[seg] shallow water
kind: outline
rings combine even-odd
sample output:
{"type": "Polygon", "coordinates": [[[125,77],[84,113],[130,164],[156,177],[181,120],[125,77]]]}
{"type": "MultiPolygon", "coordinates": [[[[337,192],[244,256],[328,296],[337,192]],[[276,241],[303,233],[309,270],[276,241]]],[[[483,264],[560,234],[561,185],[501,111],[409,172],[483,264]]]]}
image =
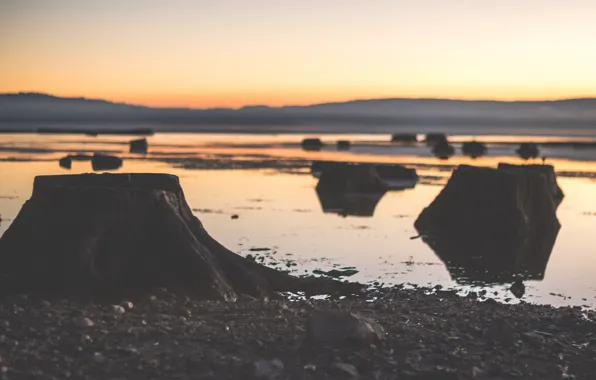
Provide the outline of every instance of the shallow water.
{"type": "MultiPolygon", "coordinates": [[[[129,137],[93,137],[62,135],[0,135],[0,233],[4,232],[30,195],[34,176],[42,174],[83,173],[91,170],[89,162],[74,162],[70,171],[58,167],[56,159],[66,153],[112,151],[129,158],[117,172],[159,172],[175,174],[180,177],[188,202],[210,233],[227,247],[242,254],[249,254],[251,248],[270,248],[271,251],[251,252],[267,256],[263,261],[300,274],[314,270],[348,266],[360,270],[351,280],[453,287],[467,293],[470,285],[460,285],[430,247],[420,239],[410,239],[418,234],[412,226],[420,211],[433,200],[454,164],[465,163],[495,165],[500,161],[519,163],[511,154],[515,147],[505,144],[492,148],[489,156],[474,161],[461,156],[442,162],[430,156],[426,147],[391,147],[377,136],[329,136],[361,142],[365,148],[348,152],[304,152],[296,147],[302,136],[188,135],[169,134],[150,137],[150,155],[138,156],[127,154],[129,137]],[[326,158],[347,160],[401,162],[417,166],[423,176],[440,178],[437,182],[423,181],[413,189],[386,193],[379,200],[371,217],[347,217],[325,212],[315,190],[317,180],[304,169],[285,174],[274,168],[263,170],[190,170],[181,168],[175,160],[168,163],[159,161],[164,157],[191,158],[232,154],[235,158],[273,155],[280,160],[326,158]],[[240,218],[232,220],[231,214],[237,214],[240,218]]],[[[549,160],[558,170],[569,173],[558,180],[566,196],[558,210],[561,226],[542,281],[526,281],[525,301],[558,305],[579,305],[596,306],[596,245],[590,237],[596,229],[596,181],[591,177],[596,171],[596,164],[590,159],[578,158],[569,147],[550,148],[555,158],[549,160]]],[[[509,284],[471,287],[485,288],[498,299],[517,302],[507,289],[509,284]]],[[[485,141],[505,142],[513,138],[506,136],[494,136],[485,141]]],[[[589,156],[596,150],[583,149],[582,155],[589,156]]]]}

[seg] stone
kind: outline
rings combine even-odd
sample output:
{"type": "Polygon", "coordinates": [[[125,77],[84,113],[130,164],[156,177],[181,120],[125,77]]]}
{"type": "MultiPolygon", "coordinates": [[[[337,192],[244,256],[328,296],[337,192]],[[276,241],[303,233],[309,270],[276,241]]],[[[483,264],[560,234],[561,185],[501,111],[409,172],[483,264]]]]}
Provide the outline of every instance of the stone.
{"type": "Polygon", "coordinates": [[[345,378],[349,378],[353,379],[359,377],[359,373],[356,367],[355,366],[350,364],[337,362],[338,363],[333,363],[331,366],[331,370],[345,379],[345,378]]]}
{"type": "Polygon", "coordinates": [[[385,332],[382,326],[372,319],[353,313],[334,310],[323,310],[314,312],[307,322],[307,337],[309,341],[322,343],[337,344],[348,342],[367,343],[376,342],[385,339],[385,332]]]}
{"type": "Polygon", "coordinates": [[[93,321],[91,319],[84,317],[80,316],[82,317],[77,317],[73,319],[74,324],[78,327],[85,328],[89,327],[93,327],[95,325],[93,321]]]}
{"type": "Polygon", "coordinates": [[[522,298],[525,293],[525,286],[523,282],[524,281],[518,280],[511,285],[509,289],[513,295],[517,298],[522,298]]]}
{"type": "Polygon", "coordinates": [[[263,360],[265,359],[258,360],[253,363],[254,377],[261,379],[273,379],[281,375],[284,369],[284,363],[279,359],[275,358],[270,360],[263,360]]]}
{"type": "Polygon", "coordinates": [[[112,307],[113,311],[117,314],[124,314],[125,312],[125,308],[123,306],[117,305],[113,305],[112,307]]]}

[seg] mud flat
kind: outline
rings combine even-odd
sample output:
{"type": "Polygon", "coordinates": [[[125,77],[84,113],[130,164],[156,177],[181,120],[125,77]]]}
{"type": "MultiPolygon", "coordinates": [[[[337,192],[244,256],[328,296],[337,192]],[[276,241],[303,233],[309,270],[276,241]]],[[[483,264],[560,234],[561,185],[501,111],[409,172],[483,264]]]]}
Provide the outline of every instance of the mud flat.
{"type": "Polygon", "coordinates": [[[556,308],[526,304],[504,305],[480,296],[462,298],[451,292],[431,289],[406,290],[395,288],[374,290],[354,298],[294,301],[284,297],[268,301],[242,296],[236,303],[197,301],[162,289],[138,299],[89,301],[12,296],[0,299],[0,368],[5,379],[43,378],[48,379],[241,379],[264,378],[289,379],[504,379],[592,379],[596,370],[596,313],[575,308],[556,308]],[[373,319],[383,327],[384,333],[380,340],[322,344],[308,339],[308,319],[317,311],[329,309],[351,312],[373,319]]]}

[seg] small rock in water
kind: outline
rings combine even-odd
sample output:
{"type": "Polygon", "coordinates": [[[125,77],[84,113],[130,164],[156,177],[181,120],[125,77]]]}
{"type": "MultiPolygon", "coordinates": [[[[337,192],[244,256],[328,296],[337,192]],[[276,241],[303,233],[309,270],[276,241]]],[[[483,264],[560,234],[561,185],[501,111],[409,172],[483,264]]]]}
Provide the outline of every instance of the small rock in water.
{"type": "Polygon", "coordinates": [[[335,363],[330,366],[332,370],[343,378],[357,378],[359,377],[359,373],[355,366],[345,363],[335,363]]]}
{"type": "Polygon", "coordinates": [[[236,214],[232,214],[234,215],[231,215],[231,219],[238,219],[239,217],[240,216],[236,214]]]}
{"type": "Polygon", "coordinates": [[[94,322],[88,318],[84,317],[76,317],[73,321],[76,326],[79,327],[90,327],[94,326],[94,322]]]}
{"type": "Polygon", "coordinates": [[[314,364],[307,364],[304,366],[304,370],[309,371],[316,371],[316,367],[317,368],[314,364]]]}
{"type": "Polygon", "coordinates": [[[255,361],[253,365],[254,369],[254,375],[256,378],[269,379],[273,379],[278,376],[282,373],[284,369],[284,365],[282,361],[276,358],[271,360],[259,360],[255,361]]]}
{"type": "Polygon", "coordinates": [[[356,314],[340,311],[330,310],[315,312],[309,319],[307,323],[307,332],[309,340],[330,343],[339,343],[347,341],[372,342],[384,339],[385,333],[381,325],[371,319],[356,314]]]}
{"type": "Polygon", "coordinates": [[[113,305],[112,308],[114,312],[118,314],[122,314],[125,313],[125,310],[123,306],[117,305],[113,305]]]}
{"type": "Polygon", "coordinates": [[[132,309],[134,305],[133,304],[133,303],[129,301],[125,301],[121,303],[121,306],[128,310],[132,309]]]}
{"type": "Polygon", "coordinates": [[[525,293],[525,286],[521,280],[518,280],[513,283],[509,289],[514,296],[518,298],[522,298],[525,293]]]}
{"type": "Polygon", "coordinates": [[[51,307],[51,303],[45,300],[41,302],[41,306],[45,308],[47,308],[51,307]]]}

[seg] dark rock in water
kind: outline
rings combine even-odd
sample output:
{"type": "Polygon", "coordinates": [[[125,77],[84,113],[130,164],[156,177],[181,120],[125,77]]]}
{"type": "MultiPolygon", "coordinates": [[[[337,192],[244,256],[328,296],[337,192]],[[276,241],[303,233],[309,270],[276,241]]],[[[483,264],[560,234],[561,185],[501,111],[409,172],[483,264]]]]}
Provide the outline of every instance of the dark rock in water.
{"type": "Polygon", "coordinates": [[[351,142],[346,140],[339,140],[337,143],[337,149],[340,150],[349,150],[351,147],[351,142]]]}
{"type": "Polygon", "coordinates": [[[522,158],[526,160],[530,159],[531,158],[537,158],[539,155],[539,149],[537,144],[533,143],[521,143],[519,147],[516,151],[517,154],[522,158]]]}
{"type": "Polygon", "coordinates": [[[321,175],[316,190],[324,212],[336,213],[343,216],[351,215],[356,216],[372,216],[376,205],[386,192],[386,187],[377,174],[374,165],[368,164],[357,164],[339,163],[331,166],[326,166],[321,175]]]}
{"type": "Polygon", "coordinates": [[[313,150],[317,151],[322,149],[324,145],[320,139],[318,138],[308,138],[303,140],[301,144],[303,149],[306,150],[313,150]]]}
{"type": "Polygon", "coordinates": [[[393,142],[408,143],[416,143],[417,141],[417,134],[401,133],[403,134],[393,134],[391,138],[392,143],[393,142]]]}
{"type": "Polygon", "coordinates": [[[475,141],[470,141],[472,142],[464,142],[462,145],[462,153],[466,156],[473,158],[481,157],[482,156],[486,153],[487,149],[486,145],[483,143],[475,141]]]}
{"type": "Polygon", "coordinates": [[[556,214],[557,203],[545,175],[538,171],[532,170],[484,168],[462,165],[455,170],[445,187],[432,203],[422,211],[415,223],[415,227],[442,260],[455,278],[464,282],[507,282],[516,277],[542,279],[546,266],[560,227],[556,214]]]}
{"type": "Polygon", "coordinates": [[[431,151],[437,158],[443,159],[447,159],[455,154],[455,150],[454,147],[447,142],[437,142],[433,147],[431,151]]]}
{"type": "Polygon", "coordinates": [[[139,139],[130,141],[129,143],[130,149],[129,148],[130,153],[140,153],[142,154],[147,153],[148,147],[148,143],[147,141],[144,137],[143,139],[139,139]]]}
{"type": "Polygon", "coordinates": [[[554,200],[557,206],[561,203],[564,197],[564,193],[557,183],[556,174],[553,165],[516,165],[504,163],[499,163],[498,169],[511,171],[516,170],[520,170],[525,171],[525,170],[537,172],[542,174],[545,178],[554,200]]]}
{"type": "Polygon", "coordinates": [[[525,293],[525,286],[522,280],[516,280],[511,286],[509,289],[514,296],[518,298],[522,298],[525,293]]]}
{"type": "Polygon", "coordinates": [[[313,273],[319,275],[325,275],[331,277],[337,278],[344,277],[348,277],[356,274],[360,272],[359,271],[355,269],[346,269],[342,270],[332,269],[333,270],[326,271],[318,270],[314,270],[313,273]]]}
{"type": "Polygon", "coordinates": [[[68,156],[64,157],[59,160],[59,166],[66,169],[71,169],[72,165],[72,161],[70,157],[68,156]]]}
{"type": "Polygon", "coordinates": [[[416,169],[408,168],[404,166],[396,164],[376,164],[375,167],[377,174],[381,180],[389,190],[400,190],[414,188],[418,182],[419,178],[417,174],[416,169]]]}
{"type": "Polygon", "coordinates": [[[119,157],[100,154],[96,153],[91,159],[92,167],[94,171],[107,170],[114,170],[120,168],[122,165],[122,161],[119,157]]]}
{"type": "Polygon", "coordinates": [[[362,285],[321,278],[297,278],[246,259],[225,248],[210,236],[187,204],[177,176],[160,174],[84,174],[83,175],[39,176],[35,179],[32,195],[0,239],[0,294],[38,293],[127,296],[149,292],[153,289],[164,287],[206,299],[235,300],[238,294],[247,294],[257,298],[278,291],[304,292],[308,295],[321,294],[350,294],[361,291],[362,285]]]}
{"type": "Polygon", "coordinates": [[[446,135],[442,133],[430,133],[426,135],[425,140],[426,144],[430,146],[433,146],[439,144],[447,144],[448,140],[446,135]]]}

